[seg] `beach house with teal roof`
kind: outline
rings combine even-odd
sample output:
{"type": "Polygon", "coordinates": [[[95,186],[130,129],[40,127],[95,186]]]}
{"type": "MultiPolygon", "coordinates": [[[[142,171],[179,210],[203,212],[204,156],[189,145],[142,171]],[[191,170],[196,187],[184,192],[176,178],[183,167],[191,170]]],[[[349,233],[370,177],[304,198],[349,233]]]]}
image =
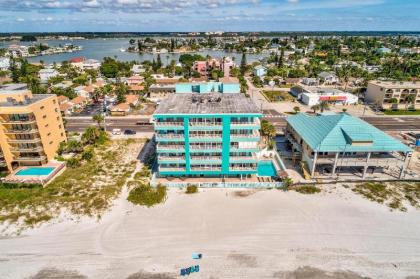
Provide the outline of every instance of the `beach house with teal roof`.
{"type": "Polygon", "coordinates": [[[397,167],[400,171],[399,177],[402,178],[409,158],[413,151],[407,146],[380,130],[359,118],[344,113],[329,115],[310,116],[306,114],[301,113],[287,118],[286,136],[292,146],[293,151],[307,164],[311,176],[314,177],[316,173],[325,171],[334,175],[339,171],[342,172],[359,170],[364,179],[369,168],[373,171],[391,167],[397,167]]]}

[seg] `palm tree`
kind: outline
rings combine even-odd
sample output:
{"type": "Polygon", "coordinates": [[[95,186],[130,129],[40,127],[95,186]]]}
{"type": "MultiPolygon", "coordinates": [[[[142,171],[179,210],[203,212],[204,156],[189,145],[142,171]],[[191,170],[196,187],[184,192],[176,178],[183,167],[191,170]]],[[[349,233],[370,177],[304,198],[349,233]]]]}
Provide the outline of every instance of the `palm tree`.
{"type": "Polygon", "coordinates": [[[300,107],[296,106],[293,108],[293,109],[296,115],[300,110],[300,107]]]}
{"type": "Polygon", "coordinates": [[[261,132],[264,137],[266,137],[267,141],[276,136],[276,130],[274,126],[268,121],[266,120],[262,120],[261,123],[261,132]]]}
{"type": "Polygon", "coordinates": [[[321,112],[322,113],[329,108],[329,105],[327,101],[321,101],[319,105],[321,112]]]}
{"type": "Polygon", "coordinates": [[[409,104],[414,104],[416,99],[416,95],[414,94],[410,94],[406,96],[405,101],[405,109],[407,110],[409,104]]]}
{"type": "Polygon", "coordinates": [[[94,144],[96,141],[100,136],[100,131],[97,127],[91,126],[90,125],[85,131],[82,136],[82,142],[85,144],[94,144]]]}
{"type": "Polygon", "coordinates": [[[98,125],[100,129],[102,129],[101,124],[104,120],[104,116],[103,115],[99,113],[100,114],[97,114],[93,115],[92,119],[97,122],[98,125]]]}
{"type": "Polygon", "coordinates": [[[314,105],[310,108],[312,109],[314,114],[316,113],[316,111],[320,110],[320,106],[318,105],[314,105]]]}

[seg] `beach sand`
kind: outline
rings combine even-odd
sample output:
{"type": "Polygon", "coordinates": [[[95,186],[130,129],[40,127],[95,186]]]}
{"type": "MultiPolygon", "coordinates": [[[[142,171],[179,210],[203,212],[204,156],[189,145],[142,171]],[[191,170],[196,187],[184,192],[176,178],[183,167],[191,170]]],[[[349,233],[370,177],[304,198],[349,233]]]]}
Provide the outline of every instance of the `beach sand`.
{"type": "Polygon", "coordinates": [[[196,265],[200,266],[200,272],[191,274],[190,278],[360,278],[403,278],[420,274],[420,212],[409,206],[407,212],[391,211],[385,206],[364,199],[345,188],[333,186],[317,195],[303,195],[293,191],[265,190],[238,193],[233,189],[201,189],[198,194],[188,195],[177,189],[170,189],[165,203],[151,208],[135,206],[125,200],[127,193],[126,189],[110,211],[99,220],[85,217],[77,221],[66,218],[23,232],[20,236],[0,238],[0,278],[160,278],[164,279],[179,278],[180,269],[196,265]],[[191,255],[195,252],[204,254],[202,260],[192,260],[191,255]]]}

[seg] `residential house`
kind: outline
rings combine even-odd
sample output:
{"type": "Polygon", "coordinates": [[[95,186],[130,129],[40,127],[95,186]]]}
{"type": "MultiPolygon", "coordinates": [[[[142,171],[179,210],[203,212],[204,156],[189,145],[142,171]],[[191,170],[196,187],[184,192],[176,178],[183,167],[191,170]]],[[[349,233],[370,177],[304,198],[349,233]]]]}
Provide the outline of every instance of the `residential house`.
{"type": "Polygon", "coordinates": [[[133,65],[133,67],[131,69],[132,72],[136,75],[140,74],[145,72],[144,66],[142,65],[133,65]]]}
{"type": "Polygon", "coordinates": [[[339,80],[335,73],[326,72],[322,72],[318,74],[318,77],[321,82],[323,82],[323,84],[327,84],[330,85],[335,84],[339,82],[339,80]]]}
{"type": "Polygon", "coordinates": [[[10,65],[10,58],[8,57],[0,57],[0,71],[5,71],[9,69],[10,65]]]}
{"type": "Polygon", "coordinates": [[[356,117],[351,116],[345,113],[329,115],[310,116],[299,112],[299,114],[287,117],[286,138],[292,146],[293,158],[299,158],[304,164],[310,177],[315,178],[322,175],[334,176],[339,173],[354,174],[358,172],[363,179],[371,173],[378,172],[382,172],[386,169],[392,168],[400,171],[397,178],[403,178],[407,165],[413,151],[407,146],[366,122],[356,117]]]}
{"type": "Polygon", "coordinates": [[[77,110],[81,110],[89,103],[88,99],[82,96],[78,96],[74,98],[70,101],[74,106],[74,109],[77,110]]]}
{"type": "Polygon", "coordinates": [[[59,72],[57,70],[50,68],[52,69],[42,69],[39,71],[39,75],[41,82],[46,83],[51,78],[59,76],[59,72]]]}
{"type": "Polygon", "coordinates": [[[139,85],[144,82],[144,77],[139,75],[134,75],[132,76],[128,78],[127,77],[126,83],[128,86],[135,85],[139,85]]]}
{"type": "Polygon", "coordinates": [[[124,116],[130,113],[132,109],[132,107],[138,105],[139,101],[139,96],[134,94],[129,94],[125,96],[126,101],[123,103],[121,103],[111,107],[110,112],[112,116],[124,116]]]}
{"type": "Polygon", "coordinates": [[[302,84],[309,86],[318,86],[319,84],[319,79],[317,78],[310,78],[306,77],[302,79],[302,84]]]}
{"type": "Polygon", "coordinates": [[[261,65],[259,65],[254,67],[253,72],[254,76],[261,78],[264,78],[266,76],[267,72],[267,68],[261,65]]]}

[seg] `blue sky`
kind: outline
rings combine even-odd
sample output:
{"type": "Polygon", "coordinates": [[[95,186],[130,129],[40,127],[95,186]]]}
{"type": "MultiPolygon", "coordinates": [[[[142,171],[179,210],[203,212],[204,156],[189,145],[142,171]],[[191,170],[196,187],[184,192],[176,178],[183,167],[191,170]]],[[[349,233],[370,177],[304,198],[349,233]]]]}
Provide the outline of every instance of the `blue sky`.
{"type": "Polygon", "coordinates": [[[342,30],[347,31],[359,30],[364,31],[377,30],[420,31],[420,0],[21,0],[0,0],[0,32],[20,32],[95,31],[136,31],[140,32],[171,31],[298,31],[342,30]]]}

